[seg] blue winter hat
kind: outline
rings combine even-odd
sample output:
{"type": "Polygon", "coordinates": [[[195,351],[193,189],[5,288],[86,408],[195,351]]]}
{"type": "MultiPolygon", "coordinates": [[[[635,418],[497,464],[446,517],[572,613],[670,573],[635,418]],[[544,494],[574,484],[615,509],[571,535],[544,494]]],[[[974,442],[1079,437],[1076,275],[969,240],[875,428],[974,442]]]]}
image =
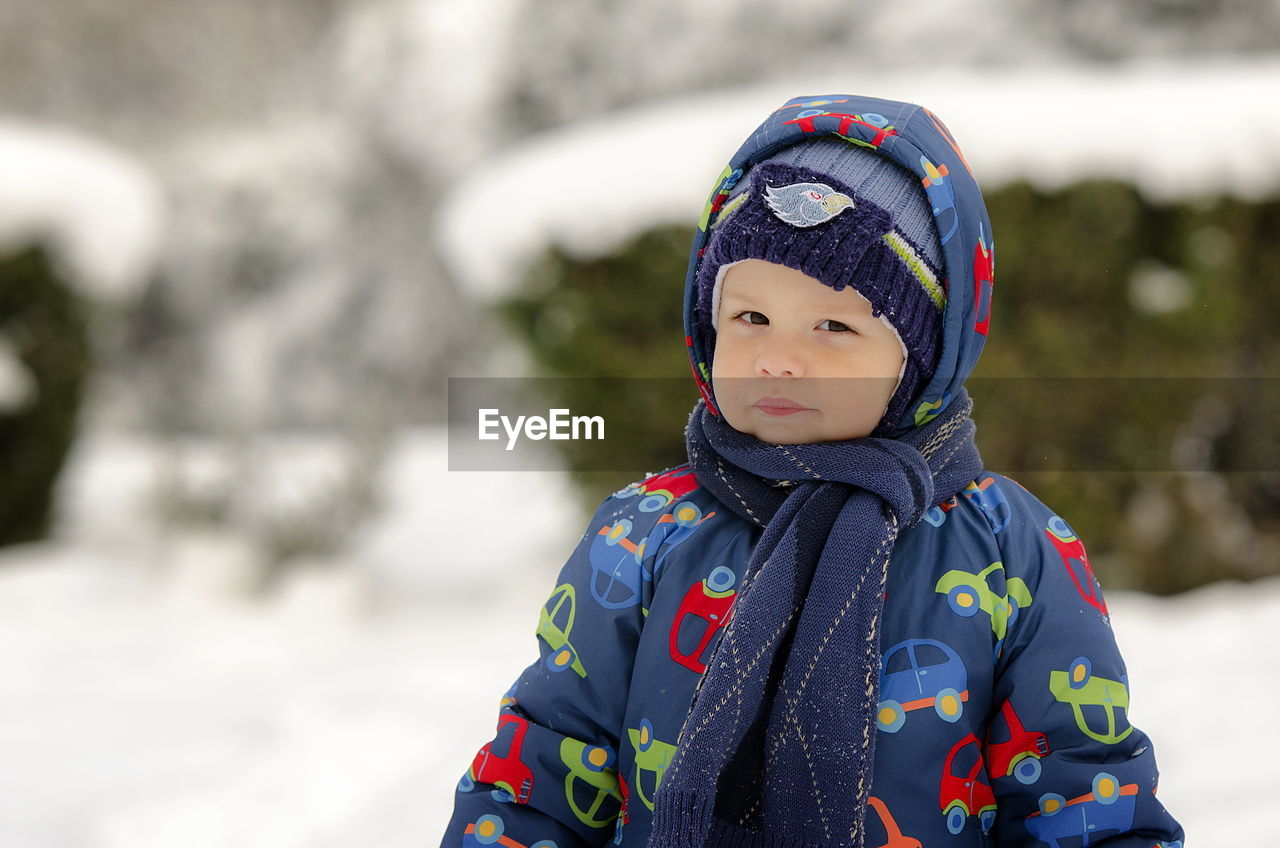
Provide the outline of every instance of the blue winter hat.
{"type": "Polygon", "coordinates": [[[827,136],[797,143],[756,164],[728,196],[710,231],[698,274],[697,320],[709,340],[715,338],[721,284],[731,264],[757,258],[799,270],[838,291],[850,285],[870,302],[874,314],[888,321],[902,341],[905,359],[902,374],[877,431],[892,428],[937,366],[945,303],[942,251],[930,203],[917,177],[878,152],[837,137],[827,136]]]}

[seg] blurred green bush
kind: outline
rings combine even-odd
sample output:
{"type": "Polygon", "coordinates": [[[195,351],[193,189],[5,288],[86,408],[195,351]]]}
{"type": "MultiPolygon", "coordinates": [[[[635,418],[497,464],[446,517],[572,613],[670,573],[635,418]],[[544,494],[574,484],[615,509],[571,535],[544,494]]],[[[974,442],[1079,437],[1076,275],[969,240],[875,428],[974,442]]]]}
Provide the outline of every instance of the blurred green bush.
{"type": "Polygon", "coordinates": [[[48,251],[37,245],[0,256],[0,333],[15,367],[22,367],[30,389],[19,402],[0,405],[0,546],[39,540],[48,534],[55,483],[76,435],[84,383],[90,367],[90,345],[85,304],[60,273],[48,251]]]}
{"type": "MultiPolygon", "coordinates": [[[[1128,184],[1091,180],[1049,193],[1020,182],[986,194],[996,240],[995,291],[990,340],[971,385],[983,454],[989,468],[1096,470],[1030,470],[1012,475],[1071,523],[1087,544],[1104,585],[1170,594],[1220,579],[1280,574],[1280,474],[1275,463],[1280,401],[1272,375],[1280,373],[1280,287],[1273,283],[1280,265],[1280,201],[1250,202],[1224,197],[1172,204],[1150,203],[1128,184]],[[1175,380],[1182,403],[1150,396],[1171,382],[1131,378],[1260,378],[1249,380],[1175,380]],[[1069,381],[1075,392],[1053,403],[1051,378],[1109,378],[1069,381]],[[1160,471],[1124,460],[1154,453],[1160,471]]],[[[541,376],[683,378],[683,393],[667,387],[659,397],[636,397],[648,383],[628,383],[628,391],[609,391],[609,380],[562,380],[554,405],[604,414],[611,433],[634,451],[637,475],[684,461],[683,427],[696,398],[683,342],[681,299],[692,230],[680,226],[646,232],[604,259],[580,260],[554,248],[536,262],[520,292],[499,305],[499,311],[528,346],[541,376]]],[[[629,480],[615,472],[589,471],[610,466],[604,442],[564,441],[562,447],[587,509],[629,480]]]]}

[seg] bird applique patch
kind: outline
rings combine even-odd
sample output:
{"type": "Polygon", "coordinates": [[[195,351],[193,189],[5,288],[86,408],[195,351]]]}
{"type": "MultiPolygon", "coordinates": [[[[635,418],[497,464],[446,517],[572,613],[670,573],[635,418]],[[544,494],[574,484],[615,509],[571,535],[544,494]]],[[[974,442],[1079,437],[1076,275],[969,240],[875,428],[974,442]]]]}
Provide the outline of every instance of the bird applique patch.
{"type": "Polygon", "coordinates": [[[782,221],[797,227],[811,227],[830,220],[843,211],[854,207],[853,198],[823,183],[804,182],[776,187],[766,186],[764,196],[765,202],[782,221]]]}

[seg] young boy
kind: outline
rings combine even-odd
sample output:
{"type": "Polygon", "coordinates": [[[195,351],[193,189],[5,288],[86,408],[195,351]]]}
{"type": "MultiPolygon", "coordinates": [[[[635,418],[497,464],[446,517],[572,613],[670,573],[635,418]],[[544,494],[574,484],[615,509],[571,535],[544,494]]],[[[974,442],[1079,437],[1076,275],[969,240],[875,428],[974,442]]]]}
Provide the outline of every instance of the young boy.
{"type": "Polygon", "coordinates": [[[718,179],[694,239],[685,297],[686,342],[700,393],[686,432],[689,462],[629,485],[602,502],[543,609],[537,631],[542,658],[523,673],[502,700],[497,730],[461,779],[443,846],[728,846],[752,848],[976,846],[1181,846],[1182,830],[1155,798],[1157,771],[1149,739],[1127,722],[1127,678],[1084,547],[1068,524],[1011,479],[982,470],[964,384],[986,339],[994,260],[991,228],[979,190],[949,132],[929,110],[910,104],[852,95],[789,100],[750,136],[718,179]]]}

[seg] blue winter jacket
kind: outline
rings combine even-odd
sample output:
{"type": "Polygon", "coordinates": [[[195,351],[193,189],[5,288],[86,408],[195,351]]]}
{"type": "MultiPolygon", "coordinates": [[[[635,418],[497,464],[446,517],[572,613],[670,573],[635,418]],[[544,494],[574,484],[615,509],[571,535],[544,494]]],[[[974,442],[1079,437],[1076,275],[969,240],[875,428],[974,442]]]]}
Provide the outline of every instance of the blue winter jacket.
{"type": "MultiPolygon", "coordinates": [[[[900,533],[889,568],[881,636],[880,702],[866,845],[881,848],[964,846],[1181,846],[1182,831],[1156,798],[1157,769],[1151,742],[1128,722],[1129,688],[1102,594],[1082,543],[1069,524],[1009,477],[984,472],[958,495],[931,508],[920,522],[900,533]]],[[[732,611],[735,594],[761,531],[701,488],[686,464],[629,484],[600,504],[540,612],[537,634],[540,658],[525,670],[501,699],[496,732],[462,773],[442,848],[485,845],[533,848],[621,845],[643,848],[649,838],[655,793],[676,746],[696,685],[732,611]]],[[[718,178],[693,241],[685,300],[686,338],[695,379],[708,397],[703,340],[691,332],[692,284],[709,223],[737,179],[755,162],[818,131],[878,149],[919,175],[933,206],[947,269],[942,362],[900,425],[909,428],[935,416],[973,367],[986,336],[993,264],[990,228],[980,194],[953,139],[932,113],[912,104],[850,96],[791,99],[761,124],[718,178]]]]}

